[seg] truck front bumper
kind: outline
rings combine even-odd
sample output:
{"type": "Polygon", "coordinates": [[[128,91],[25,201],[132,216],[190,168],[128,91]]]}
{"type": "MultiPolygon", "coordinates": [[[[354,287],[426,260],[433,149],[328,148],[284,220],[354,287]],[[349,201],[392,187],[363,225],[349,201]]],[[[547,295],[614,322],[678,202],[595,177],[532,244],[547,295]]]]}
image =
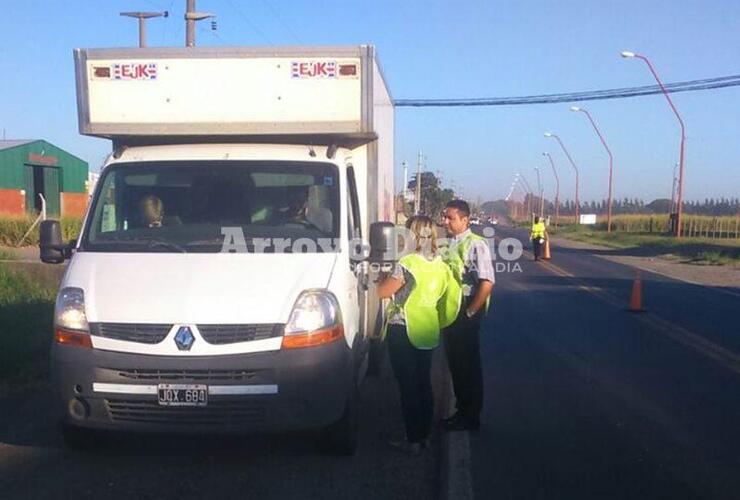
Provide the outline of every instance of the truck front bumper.
{"type": "Polygon", "coordinates": [[[354,383],[354,365],[351,351],[342,340],[324,346],[225,356],[193,357],[158,356],[122,353],[58,345],[52,347],[52,379],[61,420],[65,424],[80,427],[106,430],[132,430],[166,432],[264,432],[297,430],[323,427],[339,420],[354,383]],[[159,384],[199,384],[208,386],[208,405],[199,407],[160,406],[156,389],[159,384]]]}

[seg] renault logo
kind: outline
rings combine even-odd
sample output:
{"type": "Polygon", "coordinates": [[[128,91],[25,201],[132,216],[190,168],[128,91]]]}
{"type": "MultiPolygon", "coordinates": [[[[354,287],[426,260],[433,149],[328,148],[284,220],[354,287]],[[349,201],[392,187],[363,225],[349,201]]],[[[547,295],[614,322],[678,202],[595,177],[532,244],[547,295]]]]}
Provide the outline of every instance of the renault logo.
{"type": "Polygon", "coordinates": [[[178,329],[174,339],[177,346],[180,351],[186,351],[190,350],[195,340],[195,338],[190,328],[191,327],[183,326],[178,329]]]}

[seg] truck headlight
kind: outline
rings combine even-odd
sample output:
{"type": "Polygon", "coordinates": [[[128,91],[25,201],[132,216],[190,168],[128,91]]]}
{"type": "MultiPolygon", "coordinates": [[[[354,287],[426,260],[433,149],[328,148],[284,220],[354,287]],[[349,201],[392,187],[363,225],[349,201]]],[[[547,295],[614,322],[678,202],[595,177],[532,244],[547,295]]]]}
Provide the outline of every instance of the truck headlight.
{"type": "Polygon", "coordinates": [[[282,344],[283,348],[301,348],[327,344],[342,338],[344,334],[340,308],[334,295],[324,290],[307,290],[300,295],[295,304],[286,325],[282,344]]]}
{"type": "Polygon", "coordinates": [[[55,330],[55,339],[58,343],[83,347],[92,347],[89,328],[85,312],[84,293],[82,289],[73,287],[65,287],[58,294],[55,306],[55,316],[54,320],[55,330]]]}

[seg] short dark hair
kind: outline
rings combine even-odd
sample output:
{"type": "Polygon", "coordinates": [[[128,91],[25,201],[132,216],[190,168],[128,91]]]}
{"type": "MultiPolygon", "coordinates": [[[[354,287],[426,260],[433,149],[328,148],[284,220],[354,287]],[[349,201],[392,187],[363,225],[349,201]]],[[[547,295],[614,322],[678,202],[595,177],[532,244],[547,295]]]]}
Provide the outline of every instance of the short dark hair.
{"type": "Polygon", "coordinates": [[[539,223],[540,219],[540,217],[539,216],[535,216],[534,218],[534,222],[537,223],[539,223]]]}
{"type": "Polygon", "coordinates": [[[459,199],[453,199],[446,204],[446,208],[452,208],[457,209],[461,216],[468,217],[470,216],[470,209],[469,205],[466,201],[459,199]]]}

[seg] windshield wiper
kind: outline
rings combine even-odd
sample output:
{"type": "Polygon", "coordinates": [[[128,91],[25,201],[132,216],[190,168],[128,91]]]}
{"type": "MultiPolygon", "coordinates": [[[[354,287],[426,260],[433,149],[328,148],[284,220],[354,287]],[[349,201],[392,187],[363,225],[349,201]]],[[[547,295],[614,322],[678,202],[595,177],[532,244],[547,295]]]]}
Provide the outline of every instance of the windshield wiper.
{"type": "Polygon", "coordinates": [[[106,237],[105,240],[96,242],[97,243],[113,245],[114,241],[117,244],[128,244],[139,247],[140,246],[148,249],[159,248],[173,250],[180,253],[188,253],[186,248],[176,243],[159,238],[135,238],[118,236],[116,237],[106,237]]]}
{"type": "MultiPolygon", "coordinates": [[[[157,247],[170,249],[182,253],[187,253],[187,249],[180,245],[166,240],[156,238],[146,239],[147,243],[147,248],[153,248],[157,247]]],[[[131,241],[137,241],[136,239],[131,241]]],[[[145,241],[143,240],[137,240],[140,241],[145,241]]]]}
{"type": "Polygon", "coordinates": [[[147,248],[164,248],[176,251],[182,253],[187,253],[187,249],[176,243],[159,238],[137,238],[115,237],[108,240],[124,243],[127,243],[144,246],[147,248]]]}

